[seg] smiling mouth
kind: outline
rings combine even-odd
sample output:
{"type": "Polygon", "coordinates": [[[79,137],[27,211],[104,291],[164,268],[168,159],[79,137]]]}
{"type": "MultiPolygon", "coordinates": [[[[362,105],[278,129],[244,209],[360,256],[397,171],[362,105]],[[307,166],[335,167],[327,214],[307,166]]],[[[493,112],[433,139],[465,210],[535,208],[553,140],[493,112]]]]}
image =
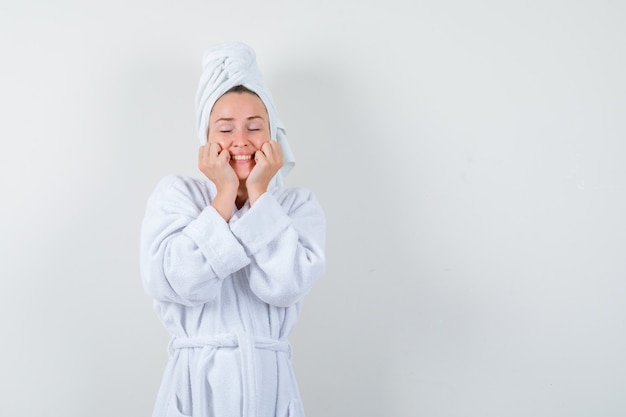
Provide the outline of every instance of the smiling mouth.
{"type": "Polygon", "coordinates": [[[252,155],[232,155],[231,158],[232,160],[239,161],[251,160],[252,159],[252,155]]]}

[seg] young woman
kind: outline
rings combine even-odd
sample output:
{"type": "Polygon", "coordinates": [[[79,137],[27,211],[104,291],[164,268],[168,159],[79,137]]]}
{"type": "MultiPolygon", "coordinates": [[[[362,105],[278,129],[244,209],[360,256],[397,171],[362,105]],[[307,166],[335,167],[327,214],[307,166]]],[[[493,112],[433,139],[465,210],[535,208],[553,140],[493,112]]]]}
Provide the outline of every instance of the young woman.
{"type": "Polygon", "coordinates": [[[323,211],[311,192],[302,188],[283,188],[282,178],[293,165],[293,158],[269,91],[263,82],[252,49],[242,43],[225,43],[209,48],[203,56],[203,70],[196,99],[198,132],[200,139],[199,166],[204,178],[197,179],[181,176],[168,176],[159,183],[148,201],[141,234],[141,270],[144,287],[154,301],[156,313],[172,337],[169,348],[169,359],[155,405],[154,416],[234,417],[299,417],[304,415],[290,360],[291,352],[288,337],[298,317],[302,299],[324,272],[325,220],[323,211]]]}

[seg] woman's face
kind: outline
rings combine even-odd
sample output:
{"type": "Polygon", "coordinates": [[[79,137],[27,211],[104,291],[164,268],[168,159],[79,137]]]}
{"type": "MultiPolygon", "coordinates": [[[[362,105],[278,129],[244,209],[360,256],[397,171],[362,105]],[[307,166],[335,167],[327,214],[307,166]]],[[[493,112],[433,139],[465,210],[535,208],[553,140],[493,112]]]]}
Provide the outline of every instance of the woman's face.
{"type": "Polygon", "coordinates": [[[270,134],[268,114],[263,102],[257,95],[245,92],[232,92],[226,94],[218,99],[213,106],[209,119],[209,124],[207,136],[208,142],[220,144],[222,150],[230,153],[230,164],[240,180],[245,180],[255,165],[254,156],[255,152],[260,149],[264,143],[270,140],[270,134]]]}

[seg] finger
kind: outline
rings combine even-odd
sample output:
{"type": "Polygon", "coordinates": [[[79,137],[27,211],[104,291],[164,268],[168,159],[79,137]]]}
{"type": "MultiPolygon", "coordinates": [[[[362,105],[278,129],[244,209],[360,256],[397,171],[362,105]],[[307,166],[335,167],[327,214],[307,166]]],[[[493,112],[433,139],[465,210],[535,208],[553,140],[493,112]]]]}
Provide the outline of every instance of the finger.
{"type": "Polygon", "coordinates": [[[230,161],[231,157],[230,153],[226,150],[223,150],[222,152],[221,150],[217,157],[221,160],[227,163],[230,161]]]}
{"type": "Polygon", "coordinates": [[[208,143],[201,146],[200,145],[199,152],[199,161],[207,161],[209,157],[209,151],[210,153],[209,145],[208,143]]]}
{"type": "Polygon", "coordinates": [[[275,146],[276,151],[277,159],[279,165],[282,166],[284,162],[284,158],[282,149],[282,145],[280,143],[276,142],[276,148],[275,146]]]}
{"type": "Polygon", "coordinates": [[[211,156],[216,157],[219,155],[222,150],[221,145],[217,143],[209,142],[208,145],[208,155],[211,156]]]}
{"type": "Polygon", "coordinates": [[[263,144],[258,152],[263,156],[264,160],[268,160],[269,161],[273,159],[273,151],[271,143],[268,141],[263,144]]]}
{"type": "Polygon", "coordinates": [[[264,154],[268,155],[272,153],[273,152],[272,141],[269,141],[262,144],[261,149],[262,150],[264,154]]]}
{"type": "Polygon", "coordinates": [[[255,153],[254,159],[256,163],[258,163],[266,160],[267,158],[266,154],[264,153],[262,149],[258,150],[255,153]]]}
{"type": "Polygon", "coordinates": [[[266,142],[263,146],[264,152],[267,157],[268,161],[273,164],[282,165],[282,149],[280,143],[273,141],[269,141],[271,142],[266,142]]]}
{"type": "Polygon", "coordinates": [[[271,141],[270,143],[270,147],[273,154],[278,155],[282,155],[282,148],[281,144],[275,141],[271,141]]]}

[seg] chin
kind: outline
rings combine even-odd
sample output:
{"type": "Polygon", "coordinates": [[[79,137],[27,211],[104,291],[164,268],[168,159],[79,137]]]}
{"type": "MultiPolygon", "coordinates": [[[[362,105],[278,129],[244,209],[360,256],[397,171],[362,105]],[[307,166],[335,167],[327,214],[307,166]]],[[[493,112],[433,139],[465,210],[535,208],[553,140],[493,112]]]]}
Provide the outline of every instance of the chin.
{"type": "Polygon", "coordinates": [[[253,168],[253,166],[244,166],[238,165],[240,166],[235,165],[233,168],[237,176],[240,180],[246,180],[249,176],[253,168]]]}
{"type": "Polygon", "coordinates": [[[236,174],[239,180],[243,181],[247,180],[250,174],[250,171],[236,171],[236,174]]]}

